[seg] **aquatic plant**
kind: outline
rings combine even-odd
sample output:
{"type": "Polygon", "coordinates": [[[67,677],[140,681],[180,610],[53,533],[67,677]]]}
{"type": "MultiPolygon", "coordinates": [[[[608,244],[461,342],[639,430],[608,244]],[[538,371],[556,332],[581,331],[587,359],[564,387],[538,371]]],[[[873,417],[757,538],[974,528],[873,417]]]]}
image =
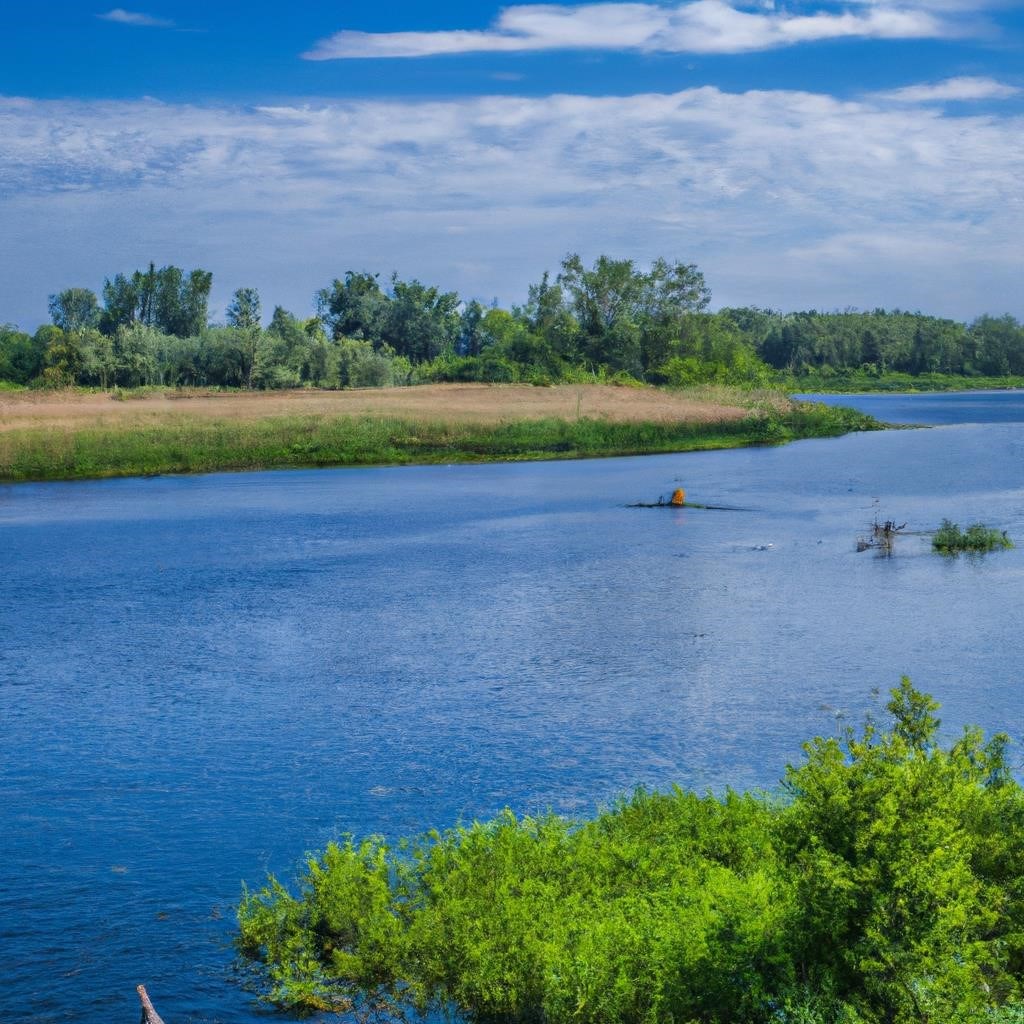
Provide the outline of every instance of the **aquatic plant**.
{"type": "Polygon", "coordinates": [[[1009,549],[1015,547],[1006,532],[978,523],[972,524],[963,532],[955,522],[945,518],[933,537],[932,544],[934,550],[947,555],[955,555],[962,552],[975,553],[983,553],[1000,549],[1009,549]]]}

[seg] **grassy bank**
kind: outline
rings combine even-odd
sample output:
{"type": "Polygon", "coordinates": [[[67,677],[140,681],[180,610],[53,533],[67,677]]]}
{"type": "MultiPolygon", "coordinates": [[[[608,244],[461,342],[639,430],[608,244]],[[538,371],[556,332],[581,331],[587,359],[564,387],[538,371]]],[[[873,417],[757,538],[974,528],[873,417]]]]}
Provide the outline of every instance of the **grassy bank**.
{"type": "Polygon", "coordinates": [[[490,424],[366,416],[280,416],[252,421],[224,420],[184,416],[154,423],[65,428],[51,426],[9,430],[0,434],[0,480],[9,482],[299,467],[387,465],[590,457],[660,453],[778,443],[800,438],[837,436],[850,431],[877,428],[876,420],[853,411],[795,402],[787,410],[750,413],[747,417],[720,422],[626,422],[592,418],[573,420],[550,418],[490,424]]]}

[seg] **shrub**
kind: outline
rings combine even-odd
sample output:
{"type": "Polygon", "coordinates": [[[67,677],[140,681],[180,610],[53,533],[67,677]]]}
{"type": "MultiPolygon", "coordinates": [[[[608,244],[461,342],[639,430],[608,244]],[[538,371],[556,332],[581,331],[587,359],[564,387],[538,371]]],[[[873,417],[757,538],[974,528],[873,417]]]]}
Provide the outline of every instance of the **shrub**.
{"type": "Polygon", "coordinates": [[[932,542],[933,549],[943,554],[954,555],[964,552],[973,553],[983,553],[1000,549],[1009,549],[1015,547],[1005,532],[991,528],[979,522],[969,526],[966,531],[961,531],[958,525],[948,519],[944,519],[939,529],[935,532],[932,542]]]}
{"type": "Polygon", "coordinates": [[[395,848],[382,839],[346,839],[310,861],[296,896],[274,880],[260,893],[244,895],[239,911],[241,953],[258,966],[265,999],[293,1010],[343,1009],[360,1013],[459,1012],[478,1024],[662,1024],[969,1024],[1017,1020],[1024,964],[1024,793],[1005,768],[1005,736],[986,743],[975,729],[945,748],[936,743],[938,705],[904,679],[887,706],[892,726],[809,742],[803,763],[787,770],[782,796],[637,792],[588,821],[519,817],[507,810],[491,821],[429,833],[395,848]]]}

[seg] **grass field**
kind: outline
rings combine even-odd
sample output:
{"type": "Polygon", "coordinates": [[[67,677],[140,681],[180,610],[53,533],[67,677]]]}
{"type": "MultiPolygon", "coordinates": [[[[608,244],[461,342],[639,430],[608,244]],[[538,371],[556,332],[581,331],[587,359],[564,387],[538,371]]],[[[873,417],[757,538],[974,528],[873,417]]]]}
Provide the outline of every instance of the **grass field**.
{"type": "MultiPolygon", "coordinates": [[[[655,389],[589,385],[542,388],[522,385],[442,384],[416,387],[338,391],[299,390],[266,392],[162,389],[110,392],[24,390],[0,394],[0,431],[37,427],[76,428],[167,423],[186,418],[198,420],[250,421],[282,416],[379,416],[413,420],[495,423],[526,419],[575,419],[583,417],[628,422],[709,422],[744,418],[750,401],[741,406],[733,393],[709,390],[683,393],[655,389]]],[[[774,393],[766,392],[757,397],[762,401],[781,401],[774,393]]]]}
{"type": "Polygon", "coordinates": [[[522,386],[438,385],[418,388],[337,392],[222,393],[158,391],[129,396],[84,392],[24,392],[0,394],[0,481],[26,481],[288,467],[426,463],[623,455],[729,447],[843,433],[876,425],[871,419],[852,412],[791,402],[776,392],[752,393],[713,390],[685,393],[592,385],[537,388],[522,386]]]}

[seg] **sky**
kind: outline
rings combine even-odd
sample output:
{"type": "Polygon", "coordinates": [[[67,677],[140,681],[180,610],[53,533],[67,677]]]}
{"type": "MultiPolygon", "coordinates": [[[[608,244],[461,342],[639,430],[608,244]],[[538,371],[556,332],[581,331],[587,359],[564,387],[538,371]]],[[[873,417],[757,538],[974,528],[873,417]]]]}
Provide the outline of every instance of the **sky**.
{"type": "Polygon", "coordinates": [[[349,270],[397,273],[485,302],[516,303],[570,252],[632,259],[642,267],[658,256],[699,265],[712,289],[712,307],[752,305],[782,309],[903,308],[968,320],[983,313],[1024,315],[1024,2],[1017,0],[655,0],[635,3],[331,2],[324,0],[125,0],[127,7],[83,0],[4,4],[0,21],[0,319],[31,330],[47,319],[47,295],[72,285],[101,290],[104,278],[157,263],[214,271],[213,316],[219,318],[236,287],[258,287],[266,316],[278,304],[301,316],[312,313],[314,292],[349,270]]]}

